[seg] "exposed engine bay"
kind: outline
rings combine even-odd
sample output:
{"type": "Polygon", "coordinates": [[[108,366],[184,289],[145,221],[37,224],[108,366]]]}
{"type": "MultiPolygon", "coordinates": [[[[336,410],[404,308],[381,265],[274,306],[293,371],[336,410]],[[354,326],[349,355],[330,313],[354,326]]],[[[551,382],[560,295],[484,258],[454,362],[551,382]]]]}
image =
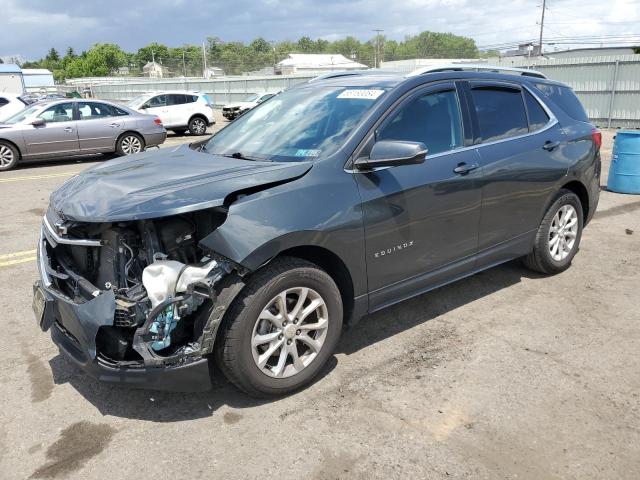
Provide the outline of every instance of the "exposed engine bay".
{"type": "Polygon", "coordinates": [[[217,296],[219,281],[233,272],[237,275],[241,268],[207,250],[197,242],[218,227],[225,220],[224,210],[211,209],[159,219],[112,223],[82,223],[66,222],[50,218],[54,214],[50,211],[43,230],[48,263],[45,268],[56,289],[77,304],[88,302],[107,292],[113,293],[115,300],[113,325],[101,325],[95,338],[96,356],[100,361],[119,366],[154,365],[182,362],[186,359],[199,357],[209,352],[213,339],[207,338],[217,296]]]}

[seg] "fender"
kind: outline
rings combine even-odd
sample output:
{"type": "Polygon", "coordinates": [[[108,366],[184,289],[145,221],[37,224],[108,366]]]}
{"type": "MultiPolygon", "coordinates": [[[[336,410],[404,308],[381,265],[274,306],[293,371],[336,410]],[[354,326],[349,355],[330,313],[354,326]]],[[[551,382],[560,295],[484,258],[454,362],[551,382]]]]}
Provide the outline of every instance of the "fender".
{"type": "Polygon", "coordinates": [[[331,252],[341,259],[349,271],[356,296],[367,293],[363,216],[359,195],[352,176],[347,173],[332,176],[326,181],[327,175],[312,175],[319,169],[313,168],[310,173],[296,181],[240,198],[229,207],[226,219],[223,224],[200,241],[201,245],[253,272],[282,252],[294,247],[311,246],[321,247],[331,252]]]}

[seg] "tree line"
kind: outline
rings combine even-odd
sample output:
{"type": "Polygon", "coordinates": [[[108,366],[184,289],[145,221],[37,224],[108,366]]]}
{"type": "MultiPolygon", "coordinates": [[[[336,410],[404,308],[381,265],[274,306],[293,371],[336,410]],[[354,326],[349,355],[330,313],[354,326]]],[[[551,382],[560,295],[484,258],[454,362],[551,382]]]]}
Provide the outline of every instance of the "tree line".
{"type": "Polygon", "coordinates": [[[363,42],[352,36],[333,41],[315,39],[305,36],[296,41],[269,42],[260,37],[248,42],[226,42],[217,37],[208,37],[204,54],[201,45],[186,45],[179,47],[171,47],[155,42],[140,48],[135,52],[127,52],[117,45],[110,43],[100,43],[79,54],[70,46],[62,56],[55,48],[51,48],[45,57],[36,61],[24,62],[22,68],[45,68],[51,70],[58,81],[70,78],[95,76],[128,75],[135,76],[142,75],[144,66],[148,63],[154,61],[162,65],[166,72],[165,76],[202,76],[205,59],[208,67],[220,67],[227,75],[236,75],[269,67],[288,57],[288,53],[309,53],[342,54],[347,58],[371,67],[378,65],[381,60],[387,61],[416,58],[475,58],[488,55],[479,51],[473,39],[452,34],[426,31],[414,36],[408,36],[399,42],[380,35],[363,42]]]}

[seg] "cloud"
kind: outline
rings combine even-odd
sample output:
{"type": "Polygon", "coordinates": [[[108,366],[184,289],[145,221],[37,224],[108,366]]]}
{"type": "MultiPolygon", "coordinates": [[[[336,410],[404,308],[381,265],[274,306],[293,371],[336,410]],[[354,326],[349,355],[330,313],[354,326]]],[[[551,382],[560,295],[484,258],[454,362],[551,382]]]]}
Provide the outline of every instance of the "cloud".
{"type": "MultiPolygon", "coordinates": [[[[154,40],[174,47],[188,43],[199,44],[209,36],[217,36],[227,41],[237,40],[246,41],[260,35],[268,40],[293,40],[305,35],[315,38],[335,39],[350,34],[362,39],[372,38],[374,28],[382,28],[386,36],[397,40],[424,30],[450,32],[471,37],[481,46],[537,38],[540,13],[539,0],[514,0],[507,2],[483,0],[407,0],[398,3],[387,0],[258,0],[211,1],[203,0],[121,0],[78,2],[74,0],[3,0],[0,34],[0,55],[19,54],[31,59],[42,57],[51,46],[63,51],[70,45],[79,52],[98,42],[113,42],[132,52],[154,40]]],[[[547,36],[554,37],[616,33],[632,33],[640,18],[637,0],[613,0],[607,3],[596,0],[556,0],[551,2],[547,14],[547,36]]]]}

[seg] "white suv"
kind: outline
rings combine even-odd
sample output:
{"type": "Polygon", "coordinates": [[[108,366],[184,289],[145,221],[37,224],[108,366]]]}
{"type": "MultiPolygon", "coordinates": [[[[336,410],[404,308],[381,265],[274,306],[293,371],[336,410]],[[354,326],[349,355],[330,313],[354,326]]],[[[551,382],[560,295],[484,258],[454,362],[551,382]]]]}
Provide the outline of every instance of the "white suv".
{"type": "Polygon", "coordinates": [[[31,103],[28,98],[15,94],[0,92],[0,122],[5,119],[8,118],[24,109],[31,103]]]}
{"type": "Polygon", "coordinates": [[[128,103],[128,107],[137,111],[158,116],[167,130],[171,130],[178,134],[182,134],[187,130],[193,135],[202,135],[206,134],[207,127],[215,123],[213,112],[213,106],[206,94],[183,91],[164,91],[145,94],[135,98],[128,103]]]}

